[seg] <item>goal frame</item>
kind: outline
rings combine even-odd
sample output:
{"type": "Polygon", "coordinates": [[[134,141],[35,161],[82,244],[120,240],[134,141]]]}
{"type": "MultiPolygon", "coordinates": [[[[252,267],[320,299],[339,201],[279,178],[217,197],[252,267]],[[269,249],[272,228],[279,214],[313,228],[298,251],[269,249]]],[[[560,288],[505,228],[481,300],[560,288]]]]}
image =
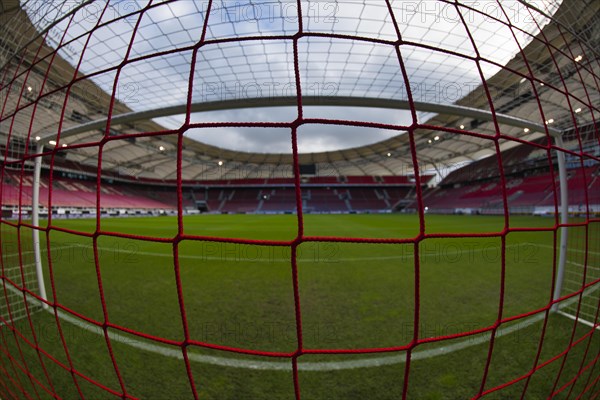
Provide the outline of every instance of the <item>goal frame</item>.
{"type": "MultiPolygon", "coordinates": [[[[273,99],[254,98],[192,103],[188,108],[187,104],[121,114],[108,118],[97,119],[65,130],[59,134],[62,139],[94,129],[106,128],[107,123],[116,124],[128,123],[155,118],[184,114],[189,110],[193,112],[217,111],[234,109],[270,107],[274,105],[273,99]]],[[[596,324],[560,310],[559,300],[561,295],[567,258],[569,205],[568,200],[568,186],[565,154],[557,149],[557,158],[559,177],[560,203],[559,211],[560,217],[560,237],[559,258],[551,311],[593,327],[596,324]]],[[[433,112],[439,114],[450,114],[455,116],[476,118],[487,121],[496,121],[512,127],[525,128],[533,131],[548,132],[553,138],[558,148],[562,149],[564,145],[562,137],[563,131],[555,128],[512,116],[463,106],[426,102],[414,102],[414,107],[420,111],[433,112]]],[[[34,227],[32,236],[36,270],[40,297],[44,300],[43,307],[48,308],[42,265],[39,232],[39,193],[41,177],[42,157],[45,146],[49,145],[53,135],[43,135],[37,143],[32,193],[32,222],[34,227]]],[[[410,110],[410,102],[403,100],[392,100],[376,98],[361,98],[334,96],[327,97],[305,96],[302,103],[306,105],[361,107],[410,110]]],[[[296,104],[296,97],[281,97],[274,103],[278,106],[292,106],[296,104]]]]}

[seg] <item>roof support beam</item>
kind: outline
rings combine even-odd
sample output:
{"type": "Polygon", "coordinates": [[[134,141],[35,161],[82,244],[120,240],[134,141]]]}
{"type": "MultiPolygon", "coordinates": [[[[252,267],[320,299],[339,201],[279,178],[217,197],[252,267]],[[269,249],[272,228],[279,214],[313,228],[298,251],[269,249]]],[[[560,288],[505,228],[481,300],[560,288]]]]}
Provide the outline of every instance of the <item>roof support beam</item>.
{"type": "MultiPolygon", "coordinates": [[[[305,96],[302,100],[304,106],[322,106],[361,107],[410,110],[410,103],[404,100],[373,98],[338,97],[305,96]]],[[[193,103],[190,107],[190,113],[248,108],[256,108],[288,106],[297,106],[297,97],[279,97],[277,98],[237,99],[209,102],[193,103]]],[[[494,115],[489,111],[456,105],[424,102],[414,102],[415,110],[425,112],[433,112],[438,114],[453,115],[488,121],[494,121],[494,115]]],[[[162,117],[185,114],[187,110],[187,104],[126,113],[111,117],[111,126],[162,117]]],[[[501,124],[543,132],[546,128],[552,135],[558,135],[561,131],[555,128],[538,124],[527,120],[504,114],[495,113],[495,118],[501,124]]],[[[106,128],[108,118],[103,118],[63,130],[61,134],[61,139],[92,130],[106,128]]],[[[55,139],[54,135],[43,135],[39,142],[41,144],[46,144],[55,139]]]]}

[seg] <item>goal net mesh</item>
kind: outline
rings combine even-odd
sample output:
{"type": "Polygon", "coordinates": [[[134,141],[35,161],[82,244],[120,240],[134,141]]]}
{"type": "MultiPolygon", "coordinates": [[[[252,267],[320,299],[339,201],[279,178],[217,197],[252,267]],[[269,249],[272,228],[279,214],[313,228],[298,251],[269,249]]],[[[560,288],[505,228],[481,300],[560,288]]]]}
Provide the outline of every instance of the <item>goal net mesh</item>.
{"type": "Polygon", "coordinates": [[[600,396],[600,340],[598,336],[600,293],[600,4],[596,1],[246,1],[0,1],[0,173],[2,208],[0,223],[0,398],[119,398],[516,398],[594,399],[600,396]],[[334,215],[320,227],[307,214],[319,200],[324,208],[380,201],[404,209],[402,222],[380,227],[374,222],[334,215]],[[190,219],[185,215],[201,203],[205,209],[223,211],[237,200],[240,210],[281,213],[287,230],[255,220],[190,219]],[[330,127],[345,137],[377,138],[323,152],[330,127]],[[170,214],[172,219],[114,221],[108,216],[170,214]],[[372,198],[360,191],[387,182],[378,175],[398,175],[407,179],[375,190],[372,198]],[[331,180],[309,187],[303,172],[306,167],[331,180]],[[41,275],[36,274],[33,233],[40,235],[41,275]],[[258,192],[229,187],[237,179],[258,192]],[[446,224],[434,214],[478,214],[451,217],[446,224]],[[562,267],[560,245],[565,236],[567,246],[562,267]],[[444,185],[427,188],[435,174],[444,185]],[[31,222],[36,209],[43,216],[37,226],[31,222]],[[36,186],[40,194],[38,204],[31,204],[36,186]],[[263,141],[245,150],[255,136],[263,141]],[[320,200],[331,187],[330,200],[320,200]]]}

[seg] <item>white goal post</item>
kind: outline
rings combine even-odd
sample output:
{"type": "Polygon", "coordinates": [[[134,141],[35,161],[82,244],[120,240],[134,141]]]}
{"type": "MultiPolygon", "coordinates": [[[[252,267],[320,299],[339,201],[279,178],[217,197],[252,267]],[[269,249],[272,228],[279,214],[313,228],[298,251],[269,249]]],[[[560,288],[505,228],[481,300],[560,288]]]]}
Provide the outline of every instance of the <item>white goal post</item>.
{"type": "MultiPolygon", "coordinates": [[[[35,158],[32,193],[32,225],[38,228],[40,227],[39,220],[39,196],[41,176],[42,160],[42,154],[45,146],[41,143],[37,145],[36,152],[39,155],[35,158]]],[[[44,278],[41,254],[40,235],[39,229],[34,228],[32,231],[32,242],[34,256],[35,268],[36,271],[39,295],[42,299],[47,301],[47,297],[44,278]]],[[[45,310],[49,307],[47,303],[43,302],[42,306],[45,310]]]]}

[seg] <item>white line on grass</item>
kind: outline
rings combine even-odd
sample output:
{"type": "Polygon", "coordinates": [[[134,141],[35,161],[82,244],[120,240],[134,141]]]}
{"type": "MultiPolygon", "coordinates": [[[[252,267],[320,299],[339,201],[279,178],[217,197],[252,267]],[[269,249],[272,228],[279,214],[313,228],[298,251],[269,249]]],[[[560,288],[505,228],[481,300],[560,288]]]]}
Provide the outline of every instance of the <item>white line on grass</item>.
{"type": "MultiPolygon", "coordinates": [[[[567,248],[567,251],[570,252],[587,253],[587,254],[600,255],[600,252],[593,251],[588,249],[588,251],[587,252],[583,249],[573,248],[567,248]]],[[[556,248],[554,246],[536,243],[527,243],[529,244],[533,244],[543,248],[554,249],[556,248]]]]}
{"type": "MultiPolygon", "coordinates": [[[[593,271],[599,271],[600,269],[600,267],[595,267],[588,265],[587,267],[583,264],[568,260],[566,262],[569,264],[585,269],[593,271]]],[[[572,271],[568,270],[570,271],[568,272],[574,272],[572,271]]]]}
{"type": "MultiPolygon", "coordinates": [[[[406,359],[405,353],[388,356],[372,357],[358,360],[344,361],[314,362],[299,362],[298,369],[306,371],[326,371],[365,368],[404,363],[406,359]]],[[[227,367],[260,370],[273,370],[290,371],[292,367],[289,361],[274,361],[244,360],[232,358],[202,355],[188,350],[188,358],[195,362],[227,367]]],[[[111,330],[108,334],[110,339],[139,349],[172,358],[183,359],[183,354],[181,350],[136,339],[111,330]]],[[[449,345],[427,350],[413,352],[411,359],[416,360],[426,359],[450,353],[490,341],[488,334],[481,334],[449,345]]],[[[498,329],[497,337],[508,335],[542,320],[546,314],[540,313],[507,327],[498,329]]],[[[80,328],[103,336],[102,329],[58,310],[58,317],[80,328]]],[[[340,258],[336,260],[344,262],[366,260],[385,260],[396,259],[410,256],[411,254],[396,256],[340,258]]],[[[227,260],[227,258],[221,257],[189,255],[180,255],[181,258],[208,260],[227,260]]],[[[136,251],[135,254],[172,258],[172,254],[156,252],[136,251]]],[[[54,247],[55,249],[66,248],[73,246],[88,248],[93,246],[76,243],[68,245],[54,247]]],[[[578,300],[578,295],[562,303],[561,308],[567,307],[578,300]]],[[[459,254],[468,251],[472,252],[486,250],[482,248],[475,249],[469,248],[447,254],[459,254]]],[[[600,289],[600,284],[587,290],[586,296],[600,289]]],[[[555,247],[536,243],[524,243],[549,248],[555,247]]],[[[38,300],[28,297],[28,301],[41,306],[38,300]]],[[[107,250],[114,251],[114,248],[97,246],[99,250],[107,250]]],[[[23,294],[8,284],[8,289],[18,294],[23,294]]],[[[289,261],[289,258],[269,259],[275,261],[289,261]]],[[[434,256],[438,254],[421,254],[421,257],[434,256]]],[[[506,245],[506,247],[515,247],[523,244],[506,245]]],[[[53,313],[51,307],[47,312],[53,313]]]]}
{"type": "MultiPolygon", "coordinates": [[[[378,256],[358,257],[340,258],[330,257],[323,263],[348,262],[356,261],[383,260],[392,260],[406,258],[410,257],[411,259],[415,256],[411,251],[405,254],[386,256],[378,256]]],[[[483,247],[462,249],[457,251],[444,251],[442,255],[438,252],[420,252],[420,258],[437,257],[437,258],[454,256],[459,254],[480,252],[492,249],[498,249],[501,247],[487,247],[483,247]]],[[[201,255],[179,254],[179,258],[209,261],[247,261],[241,257],[229,258],[225,257],[201,255]]],[[[143,255],[155,257],[160,257],[173,258],[172,253],[166,253],[147,251],[140,251],[127,249],[123,249],[124,252],[130,252],[132,256],[137,255],[143,255]]],[[[267,256],[263,258],[268,261],[289,262],[291,258],[275,258],[267,256]]],[[[107,251],[115,251],[115,248],[98,246],[98,250],[107,251]]],[[[92,246],[78,243],[73,243],[74,246],[85,248],[92,248],[92,246]]],[[[506,245],[506,248],[518,247],[524,244],[514,244],[512,245],[506,245]]],[[[309,262],[312,259],[303,259],[299,256],[299,261],[309,262]]],[[[247,258],[251,261],[260,261],[260,259],[247,258]]]]}
{"type": "MultiPolygon", "coordinates": [[[[459,254],[481,252],[497,248],[484,246],[475,248],[470,247],[456,251],[444,251],[442,255],[437,252],[420,252],[420,258],[437,257],[451,257],[459,254]]],[[[400,259],[413,256],[412,251],[405,254],[388,256],[377,256],[361,257],[339,258],[332,257],[328,258],[329,262],[341,262],[362,261],[375,260],[380,261],[400,259]]],[[[178,258],[209,261],[245,261],[240,258],[231,258],[215,256],[201,255],[180,254],[178,258]]],[[[156,257],[173,258],[172,253],[145,251],[141,251],[129,249],[123,249],[122,251],[131,253],[131,255],[143,255],[156,257]]],[[[66,245],[53,246],[52,250],[66,249],[76,247],[91,249],[94,246],[78,243],[64,244],[66,245]]],[[[554,246],[531,242],[526,242],[518,244],[512,244],[506,245],[506,249],[526,245],[538,246],[544,248],[554,249],[554,246]]],[[[290,258],[275,258],[266,256],[265,259],[272,262],[285,262],[290,261],[290,258]]],[[[98,250],[107,251],[121,251],[116,248],[98,246],[98,250]]],[[[585,253],[585,251],[580,249],[567,249],[569,251],[585,253]]],[[[600,252],[588,251],[589,254],[596,254],[600,255],[600,252]]],[[[33,251],[27,251],[22,253],[23,255],[33,253],[33,251]]],[[[45,247],[41,249],[42,253],[48,252],[45,247]]],[[[300,261],[311,261],[300,258],[300,261]]]]}
{"type": "MultiPolygon", "coordinates": [[[[343,370],[374,367],[404,363],[406,359],[404,352],[389,356],[382,356],[346,361],[312,362],[302,362],[298,363],[298,369],[304,371],[322,371],[343,370]]],[[[292,371],[292,365],[290,361],[254,361],[231,358],[202,355],[188,350],[188,356],[191,361],[219,366],[246,369],[281,371],[292,371]]],[[[181,350],[140,340],[133,337],[123,335],[117,332],[109,331],[108,335],[111,340],[121,343],[146,351],[172,358],[183,359],[183,354],[181,350]]],[[[449,345],[427,350],[416,351],[412,353],[411,360],[421,360],[443,355],[488,342],[489,334],[480,334],[449,345]]],[[[508,327],[502,327],[496,331],[497,338],[516,332],[544,319],[546,313],[539,313],[508,327]]],[[[61,311],[57,310],[59,318],[85,330],[102,336],[104,332],[100,328],[61,311]]],[[[563,302],[561,308],[567,307],[578,300],[579,296],[576,296],[563,302]]],[[[599,289],[600,285],[596,285],[587,289],[586,297],[599,289]]],[[[35,298],[26,297],[28,302],[41,306],[41,302],[35,298]]],[[[11,291],[23,295],[20,291],[8,284],[4,286],[11,291]]],[[[49,308],[45,310],[52,314],[54,309],[49,308]]]]}
{"type": "Polygon", "coordinates": [[[577,317],[571,314],[562,311],[558,311],[558,313],[570,319],[575,320],[585,325],[597,329],[595,330],[600,330],[600,326],[597,326],[593,323],[581,318],[582,317],[577,318],[577,317]]]}

